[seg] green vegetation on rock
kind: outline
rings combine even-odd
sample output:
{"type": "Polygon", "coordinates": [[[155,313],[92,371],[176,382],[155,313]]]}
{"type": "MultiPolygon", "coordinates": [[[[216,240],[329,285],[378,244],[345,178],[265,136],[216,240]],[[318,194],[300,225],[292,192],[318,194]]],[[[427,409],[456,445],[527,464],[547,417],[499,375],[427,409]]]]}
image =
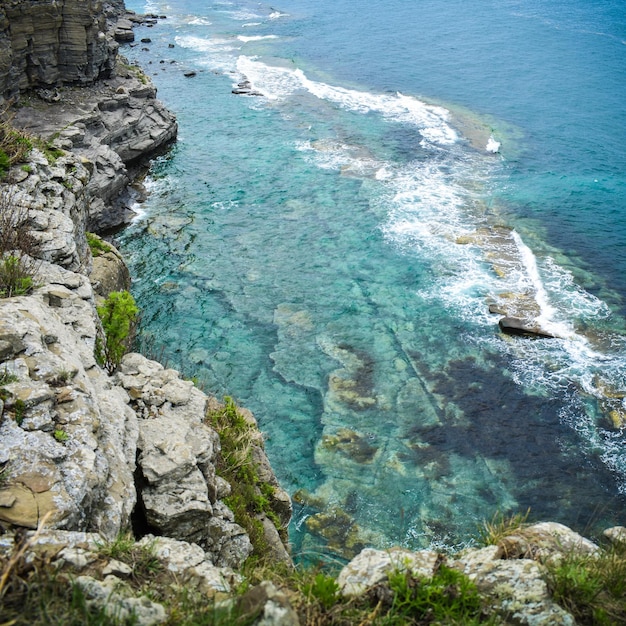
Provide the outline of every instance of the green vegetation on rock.
{"type": "Polygon", "coordinates": [[[111,251],[111,246],[105,241],[97,235],[90,232],[85,232],[86,236],[87,242],[91,252],[94,257],[98,257],[111,251]]]}
{"type": "Polygon", "coordinates": [[[100,365],[106,368],[109,373],[115,372],[123,356],[128,350],[133,338],[139,310],[132,295],[126,291],[120,291],[111,293],[102,305],[97,307],[97,311],[102,323],[104,337],[98,336],[96,343],[96,358],[100,365]]]}
{"type": "Polygon", "coordinates": [[[277,515],[270,505],[270,498],[274,489],[272,485],[261,480],[252,457],[254,445],[258,445],[259,432],[253,424],[249,423],[238,409],[232,398],[226,397],[222,408],[207,412],[207,422],[219,433],[222,447],[217,467],[218,473],[231,484],[232,494],[224,499],[225,504],[232,510],[235,516],[235,521],[245,529],[249,536],[254,549],[254,557],[262,559],[267,550],[263,526],[260,516],[265,514],[279,530],[282,527],[277,515]]]}

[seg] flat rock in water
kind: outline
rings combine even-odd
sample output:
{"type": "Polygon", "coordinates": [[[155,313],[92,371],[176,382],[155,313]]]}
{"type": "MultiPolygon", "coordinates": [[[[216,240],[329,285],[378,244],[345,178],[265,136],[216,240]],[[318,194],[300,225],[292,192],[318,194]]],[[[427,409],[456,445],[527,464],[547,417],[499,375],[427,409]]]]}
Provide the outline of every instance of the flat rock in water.
{"type": "Polygon", "coordinates": [[[545,338],[555,338],[555,335],[539,327],[531,320],[525,320],[513,317],[504,317],[499,320],[499,326],[502,331],[507,334],[526,337],[545,338]]]}

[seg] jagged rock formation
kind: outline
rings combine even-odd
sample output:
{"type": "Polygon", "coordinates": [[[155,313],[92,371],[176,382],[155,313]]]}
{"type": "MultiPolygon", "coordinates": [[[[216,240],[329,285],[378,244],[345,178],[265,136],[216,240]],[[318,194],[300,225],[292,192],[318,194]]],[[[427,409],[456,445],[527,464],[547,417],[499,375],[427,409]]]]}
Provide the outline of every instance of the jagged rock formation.
{"type": "Polygon", "coordinates": [[[0,4],[0,101],[14,98],[22,91],[35,88],[48,88],[65,84],[88,84],[111,75],[114,69],[117,44],[106,34],[107,22],[100,0],[64,0],[57,2],[48,2],[40,0],[8,0],[0,4]]]}
{"type": "Polygon", "coordinates": [[[139,68],[118,57],[118,43],[114,40],[113,31],[123,4],[117,0],[104,5],[98,0],[31,0],[23,1],[12,0],[0,4],[0,107],[20,98],[20,107],[13,124],[47,140],[54,140],[56,145],[83,157],[90,163],[91,172],[85,192],[89,207],[85,220],[89,229],[95,231],[113,229],[128,222],[133,214],[128,207],[129,199],[126,193],[143,159],[165,146],[175,138],[178,129],[175,118],[156,98],[156,89],[139,68]]]}
{"type": "MultiPolygon", "coordinates": [[[[0,463],[4,468],[0,489],[0,527],[36,528],[46,515],[50,528],[94,532],[111,539],[130,525],[133,512],[143,529],[198,545],[213,567],[239,567],[253,549],[248,537],[222,499],[230,493],[229,485],[216,475],[215,467],[220,447],[218,434],[203,422],[211,399],[173,371],[138,354],[127,354],[114,378],[98,366],[93,354],[99,330],[93,287],[85,273],[92,267],[91,254],[85,245],[83,189],[90,173],[83,160],[69,153],[51,165],[38,150],[26,171],[15,167],[8,177],[21,182],[1,188],[5,211],[20,205],[40,242],[34,293],[0,300],[0,370],[2,377],[0,411],[0,463]]],[[[275,481],[263,452],[257,461],[265,479],[275,481]]],[[[289,497],[277,507],[286,526],[290,520],[289,497]]],[[[100,289],[106,281],[100,275],[97,282],[100,289]]]]}
{"type": "Polygon", "coordinates": [[[99,232],[116,228],[129,222],[134,214],[127,206],[132,199],[128,194],[128,187],[147,157],[168,145],[176,137],[177,127],[175,118],[156,98],[156,90],[148,78],[135,66],[130,66],[122,59],[118,59],[115,76],[99,82],[89,89],[69,87],[59,90],[58,101],[43,105],[37,96],[23,98],[23,104],[14,118],[14,125],[43,138],[54,139],[54,144],[84,158],[90,164],[91,174],[85,192],[89,206],[86,220],[89,230],[99,232]]]}

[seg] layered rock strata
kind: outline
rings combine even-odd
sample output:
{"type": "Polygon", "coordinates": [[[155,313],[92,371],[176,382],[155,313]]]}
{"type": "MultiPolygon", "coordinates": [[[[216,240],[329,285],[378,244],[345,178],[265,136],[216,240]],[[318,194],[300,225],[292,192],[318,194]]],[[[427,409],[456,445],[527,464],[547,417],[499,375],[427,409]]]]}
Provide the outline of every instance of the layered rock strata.
{"type": "Polygon", "coordinates": [[[114,37],[118,17],[123,10],[123,3],[116,0],[103,5],[99,0],[11,0],[0,4],[0,112],[19,99],[20,107],[13,124],[66,150],[71,150],[88,161],[92,170],[85,192],[89,207],[85,220],[91,231],[103,231],[117,228],[130,220],[133,214],[129,209],[128,186],[136,175],[138,167],[146,157],[163,148],[176,137],[177,129],[175,117],[156,99],[156,89],[138,67],[130,65],[117,54],[119,46],[114,37]]]}
{"type": "Polygon", "coordinates": [[[63,0],[56,2],[41,0],[7,0],[0,5],[0,102],[14,98],[27,89],[56,87],[62,84],[88,84],[111,75],[114,69],[117,44],[112,38],[107,36],[107,22],[100,0],[63,0]]]}

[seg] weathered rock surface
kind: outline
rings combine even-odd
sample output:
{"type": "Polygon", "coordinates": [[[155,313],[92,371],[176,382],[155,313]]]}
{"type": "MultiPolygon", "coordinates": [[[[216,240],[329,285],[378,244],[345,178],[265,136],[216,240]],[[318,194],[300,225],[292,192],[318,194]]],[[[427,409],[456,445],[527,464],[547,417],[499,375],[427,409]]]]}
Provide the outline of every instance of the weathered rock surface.
{"type": "Polygon", "coordinates": [[[58,101],[43,106],[37,97],[23,98],[23,105],[16,114],[13,124],[46,139],[55,137],[55,145],[72,152],[82,158],[92,172],[84,192],[90,208],[85,219],[88,229],[97,232],[109,230],[129,222],[135,214],[129,207],[134,197],[127,191],[138,166],[143,159],[168,145],[176,137],[177,125],[175,118],[156,98],[156,90],[148,78],[138,67],[128,65],[124,60],[118,59],[115,75],[88,88],[65,87],[59,90],[58,101]]]}
{"type": "Polygon", "coordinates": [[[112,245],[105,242],[101,242],[109,249],[105,252],[102,252],[93,257],[92,271],[88,275],[96,295],[105,298],[111,293],[115,291],[130,290],[131,280],[130,273],[119,251],[112,245]]]}
{"type": "MultiPolygon", "coordinates": [[[[365,549],[343,568],[337,579],[342,594],[347,597],[361,596],[381,585],[386,585],[389,575],[395,572],[410,572],[412,576],[422,579],[431,579],[442,564],[462,572],[475,583],[480,595],[486,600],[489,614],[496,616],[506,624],[524,624],[529,626],[550,625],[574,626],[575,622],[572,616],[552,599],[546,581],[546,569],[540,562],[526,558],[507,558],[502,547],[498,545],[477,549],[468,549],[453,557],[430,551],[412,552],[406,549],[394,548],[386,551],[365,549]]],[[[588,548],[587,544],[578,542],[576,533],[559,525],[555,528],[548,524],[546,528],[535,529],[531,534],[548,533],[554,540],[554,532],[558,531],[572,549],[580,545],[584,551],[588,548]]],[[[544,559],[555,555],[563,546],[551,542],[543,554],[544,559]]]]}
{"type": "Polygon", "coordinates": [[[467,575],[476,585],[480,594],[489,599],[491,611],[501,616],[506,623],[523,624],[531,626],[574,626],[575,622],[572,616],[552,599],[545,581],[545,567],[532,559],[517,559],[507,560],[500,558],[503,554],[501,548],[493,545],[479,550],[472,549],[460,554],[450,565],[467,575]]]}
{"type": "Polygon", "coordinates": [[[350,597],[359,596],[377,584],[387,580],[388,575],[396,571],[407,571],[417,577],[432,578],[436,566],[441,559],[440,554],[428,550],[416,552],[400,548],[393,548],[385,551],[366,548],[341,570],[337,582],[343,595],[350,597]]]}
{"type": "Polygon", "coordinates": [[[0,102],[14,98],[27,89],[48,88],[65,84],[89,84],[99,79],[110,76],[114,69],[117,44],[106,34],[107,22],[99,0],[68,0],[43,2],[39,0],[6,0],[0,4],[0,102]]]}
{"type": "Polygon", "coordinates": [[[529,320],[507,316],[500,319],[498,323],[501,330],[507,334],[526,337],[543,338],[553,338],[556,336],[538,325],[535,319],[529,320]]]}
{"type": "MultiPolygon", "coordinates": [[[[8,463],[7,478],[1,486],[0,520],[13,525],[35,528],[46,513],[51,512],[51,527],[78,530],[96,530],[112,538],[128,521],[136,500],[134,481],[134,452],[138,435],[137,418],[128,406],[125,391],[112,386],[107,376],[96,365],[93,354],[96,331],[91,290],[88,280],[83,276],[51,266],[55,282],[43,285],[31,296],[0,300],[0,339],[9,345],[2,367],[18,379],[4,385],[4,409],[0,423],[1,460],[8,463]]],[[[43,276],[49,264],[43,263],[40,271],[43,276]]]]}

